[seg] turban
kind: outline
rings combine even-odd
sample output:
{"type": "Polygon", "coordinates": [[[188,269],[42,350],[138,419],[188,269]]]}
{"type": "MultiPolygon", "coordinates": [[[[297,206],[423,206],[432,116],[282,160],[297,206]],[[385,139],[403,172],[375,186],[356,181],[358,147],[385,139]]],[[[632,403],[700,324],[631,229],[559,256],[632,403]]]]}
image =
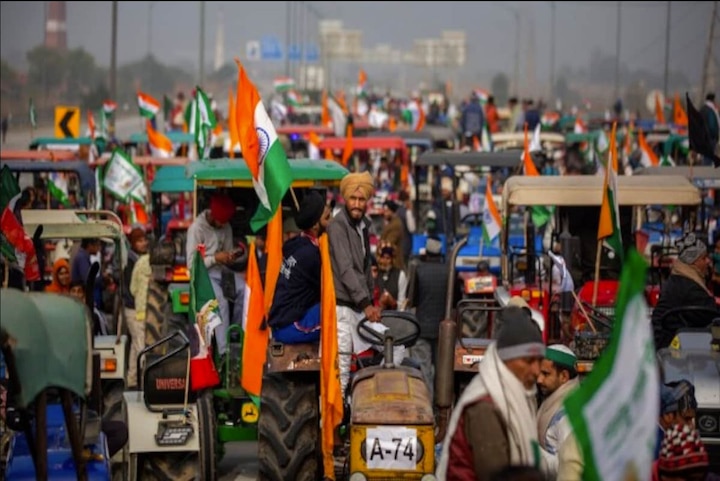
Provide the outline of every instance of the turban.
{"type": "Polygon", "coordinates": [[[697,237],[693,232],[684,235],[681,239],[676,242],[679,252],[678,258],[682,262],[688,264],[692,264],[701,257],[707,254],[707,248],[703,241],[697,237]]]}
{"type": "Polygon", "coordinates": [[[212,195],[210,202],[210,211],[213,219],[219,223],[224,224],[230,221],[235,212],[235,205],[233,201],[229,196],[221,194],[212,195]]]}
{"type": "Polygon", "coordinates": [[[316,191],[309,191],[303,198],[300,204],[300,209],[295,215],[295,222],[298,228],[302,230],[306,230],[311,228],[320,221],[326,206],[325,200],[321,194],[316,191]]]}
{"type": "Polygon", "coordinates": [[[340,191],[346,203],[350,195],[359,189],[360,189],[368,200],[374,194],[374,185],[372,175],[366,171],[361,173],[352,173],[345,176],[340,183],[340,191]]]}

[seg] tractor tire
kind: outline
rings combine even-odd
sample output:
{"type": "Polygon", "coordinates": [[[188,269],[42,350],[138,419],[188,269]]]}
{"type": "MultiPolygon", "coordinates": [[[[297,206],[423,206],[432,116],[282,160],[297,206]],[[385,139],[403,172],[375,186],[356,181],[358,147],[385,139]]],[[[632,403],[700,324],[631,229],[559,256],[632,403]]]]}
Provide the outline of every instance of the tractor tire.
{"type": "Polygon", "coordinates": [[[320,438],[319,393],[316,385],[299,382],[281,374],[271,373],[264,376],[262,385],[261,406],[258,427],[259,431],[258,446],[259,472],[258,481],[314,481],[322,478],[322,462],[320,448],[320,438]]]}
{"type": "Polygon", "coordinates": [[[481,311],[466,310],[461,313],[462,331],[462,338],[488,338],[488,313],[481,311]]]}
{"type": "Polygon", "coordinates": [[[124,382],[121,380],[112,380],[103,385],[103,412],[102,416],[103,420],[119,421],[123,421],[123,415],[122,410],[123,402],[124,382]]]}
{"type": "Polygon", "coordinates": [[[167,452],[165,453],[155,453],[141,456],[139,463],[137,477],[136,479],[144,481],[195,481],[198,477],[198,455],[194,452],[167,452]]]}
{"type": "Polygon", "coordinates": [[[199,479],[205,481],[212,481],[216,479],[217,455],[217,437],[216,422],[212,392],[207,391],[197,398],[197,410],[199,442],[200,448],[199,459],[199,479]]]}

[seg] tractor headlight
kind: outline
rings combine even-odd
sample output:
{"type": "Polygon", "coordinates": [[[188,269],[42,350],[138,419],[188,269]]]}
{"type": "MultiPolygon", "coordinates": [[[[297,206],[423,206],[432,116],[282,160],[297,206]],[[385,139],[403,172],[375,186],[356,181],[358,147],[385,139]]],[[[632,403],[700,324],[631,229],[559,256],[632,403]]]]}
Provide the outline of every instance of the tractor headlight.
{"type": "Polygon", "coordinates": [[[349,479],[349,481],[367,481],[366,477],[363,473],[357,472],[354,473],[352,473],[349,479]]]}

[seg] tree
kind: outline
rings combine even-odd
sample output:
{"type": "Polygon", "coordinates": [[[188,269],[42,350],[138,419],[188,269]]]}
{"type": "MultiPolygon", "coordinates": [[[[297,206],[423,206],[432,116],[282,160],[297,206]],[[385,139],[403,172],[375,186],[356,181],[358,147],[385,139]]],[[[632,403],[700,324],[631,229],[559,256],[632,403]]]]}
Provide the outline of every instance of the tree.
{"type": "Polygon", "coordinates": [[[99,72],[95,64],[94,58],[82,48],[78,48],[67,53],[65,60],[66,69],[65,88],[67,100],[71,102],[78,102],[93,89],[98,80],[99,72]]]}
{"type": "Polygon", "coordinates": [[[495,105],[504,105],[507,103],[509,96],[509,78],[502,72],[495,75],[492,80],[491,85],[491,92],[495,99],[495,105]]]}
{"type": "Polygon", "coordinates": [[[28,80],[31,87],[44,93],[46,100],[52,88],[61,84],[65,77],[66,71],[66,66],[64,56],[60,51],[40,45],[27,52],[28,68],[28,80]]]}
{"type": "Polygon", "coordinates": [[[19,78],[17,73],[5,60],[0,60],[0,86],[3,95],[7,95],[18,98],[21,93],[21,87],[19,78]]]}

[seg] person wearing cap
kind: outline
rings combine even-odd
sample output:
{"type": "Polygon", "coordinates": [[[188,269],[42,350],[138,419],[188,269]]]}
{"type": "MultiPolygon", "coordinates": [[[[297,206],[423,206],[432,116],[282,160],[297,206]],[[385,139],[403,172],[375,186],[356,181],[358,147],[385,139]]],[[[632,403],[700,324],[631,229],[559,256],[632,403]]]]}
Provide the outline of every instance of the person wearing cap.
{"type": "MultiPolygon", "coordinates": [[[[398,211],[399,205],[394,201],[388,198],[383,205],[383,209],[384,225],[380,237],[381,242],[392,245],[395,253],[402,252],[403,246],[404,229],[402,221],[396,213],[398,211]]],[[[394,255],[393,264],[396,268],[404,269],[404,259],[402,255],[394,255]]]]}
{"type": "Polygon", "coordinates": [[[678,251],[678,256],[674,263],[669,277],[663,284],[657,304],[652,313],[652,321],[656,350],[669,346],[678,329],[685,327],[705,328],[720,313],[714,298],[706,283],[706,278],[709,274],[711,262],[705,243],[692,232],[684,235],[676,244],[678,251]],[[702,311],[665,314],[672,309],[690,306],[703,307],[702,311]]]}
{"type": "Polygon", "coordinates": [[[283,246],[283,262],[278,279],[274,296],[268,319],[274,341],[292,344],[318,341],[320,334],[321,257],[318,240],[325,231],[330,220],[330,209],[321,195],[316,191],[310,191],[302,199],[299,210],[295,216],[295,223],[301,231],[300,235],[285,242],[283,246]]]}
{"type": "Polygon", "coordinates": [[[399,310],[404,310],[406,302],[408,278],[404,271],[394,265],[395,259],[398,255],[396,248],[393,244],[381,240],[377,248],[376,254],[378,267],[378,274],[375,280],[375,286],[378,293],[378,304],[381,309],[399,310]]]}
{"type": "Polygon", "coordinates": [[[198,246],[204,246],[204,263],[207,269],[220,310],[221,324],[216,327],[214,331],[218,354],[222,356],[227,351],[227,330],[230,323],[230,304],[224,293],[222,285],[223,273],[234,279],[235,303],[232,316],[233,324],[242,325],[243,301],[245,281],[242,275],[229,269],[228,265],[232,264],[239,252],[234,249],[232,229],[229,222],[235,213],[235,205],[233,201],[227,194],[219,193],[214,193],[210,200],[210,207],[199,214],[190,226],[187,233],[186,250],[186,260],[188,269],[192,269],[194,256],[198,254],[198,246]]]}
{"type": "Polygon", "coordinates": [[[577,359],[573,351],[563,344],[555,344],[547,347],[545,353],[545,359],[541,362],[538,380],[538,385],[544,399],[538,410],[538,435],[550,476],[554,476],[557,470],[558,461],[557,456],[558,450],[571,430],[563,405],[565,399],[579,384],[576,365],[577,359]]]}
{"type": "Polygon", "coordinates": [[[447,293],[448,272],[449,268],[442,255],[441,249],[442,245],[439,239],[429,236],[423,249],[422,247],[420,259],[412,259],[409,267],[408,294],[409,307],[414,309],[416,318],[420,326],[420,335],[414,346],[410,347],[410,357],[419,364],[432,400],[434,395],[435,361],[437,357],[437,342],[440,322],[444,319],[447,293]]]}
{"type": "Polygon", "coordinates": [[[365,318],[372,322],[380,322],[380,309],[372,304],[374,283],[371,272],[372,256],[369,241],[370,222],[365,215],[368,203],[374,191],[373,178],[369,172],[347,174],[341,181],[340,190],[346,205],[331,220],[328,225],[328,237],[336,299],[339,363],[341,390],[344,395],[349,379],[352,352],[359,353],[371,347],[357,335],[357,326],[359,321],[365,318]]]}
{"type": "Polygon", "coordinates": [[[131,342],[127,375],[127,386],[131,388],[137,386],[137,364],[136,360],[138,355],[145,347],[145,326],[144,319],[137,319],[135,297],[131,291],[131,283],[133,271],[138,260],[148,252],[148,241],[146,233],[144,229],[140,227],[134,227],[128,235],[128,239],[130,246],[127,258],[127,263],[123,272],[123,283],[122,298],[126,323],[131,342]]]}
{"type": "Polygon", "coordinates": [[[496,472],[510,465],[527,466],[538,468],[544,466],[537,437],[536,410],[536,384],[545,350],[540,329],[523,308],[511,306],[504,308],[504,320],[479,365],[479,371],[465,389],[452,413],[442,448],[442,452],[436,473],[437,478],[448,481],[473,479],[487,480],[496,472]]]}
{"type": "Polygon", "coordinates": [[[710,479],[718,479],[714,474],[712,478],[708,477],[709,465],[709,456],[701,440],[698,430],[688,424],[675,424],[666,431],[662,439],[660,455],[653,465],[652,481],[674,481],[678,480],[689,481],[703,481],[710,479]]]}
{"type": "Polygon", "coordinates": [[[698,405],[695,395],[694,385],[689,381],[683,379],[666,383],[660,386],[660,416],[658,422],[658,436],[655,451],[655,459],[660,455],[661,446],[661,442],[667,430],[673,426],[679,424],[694,425],[695,421],[696,412],[698,405]]]}

